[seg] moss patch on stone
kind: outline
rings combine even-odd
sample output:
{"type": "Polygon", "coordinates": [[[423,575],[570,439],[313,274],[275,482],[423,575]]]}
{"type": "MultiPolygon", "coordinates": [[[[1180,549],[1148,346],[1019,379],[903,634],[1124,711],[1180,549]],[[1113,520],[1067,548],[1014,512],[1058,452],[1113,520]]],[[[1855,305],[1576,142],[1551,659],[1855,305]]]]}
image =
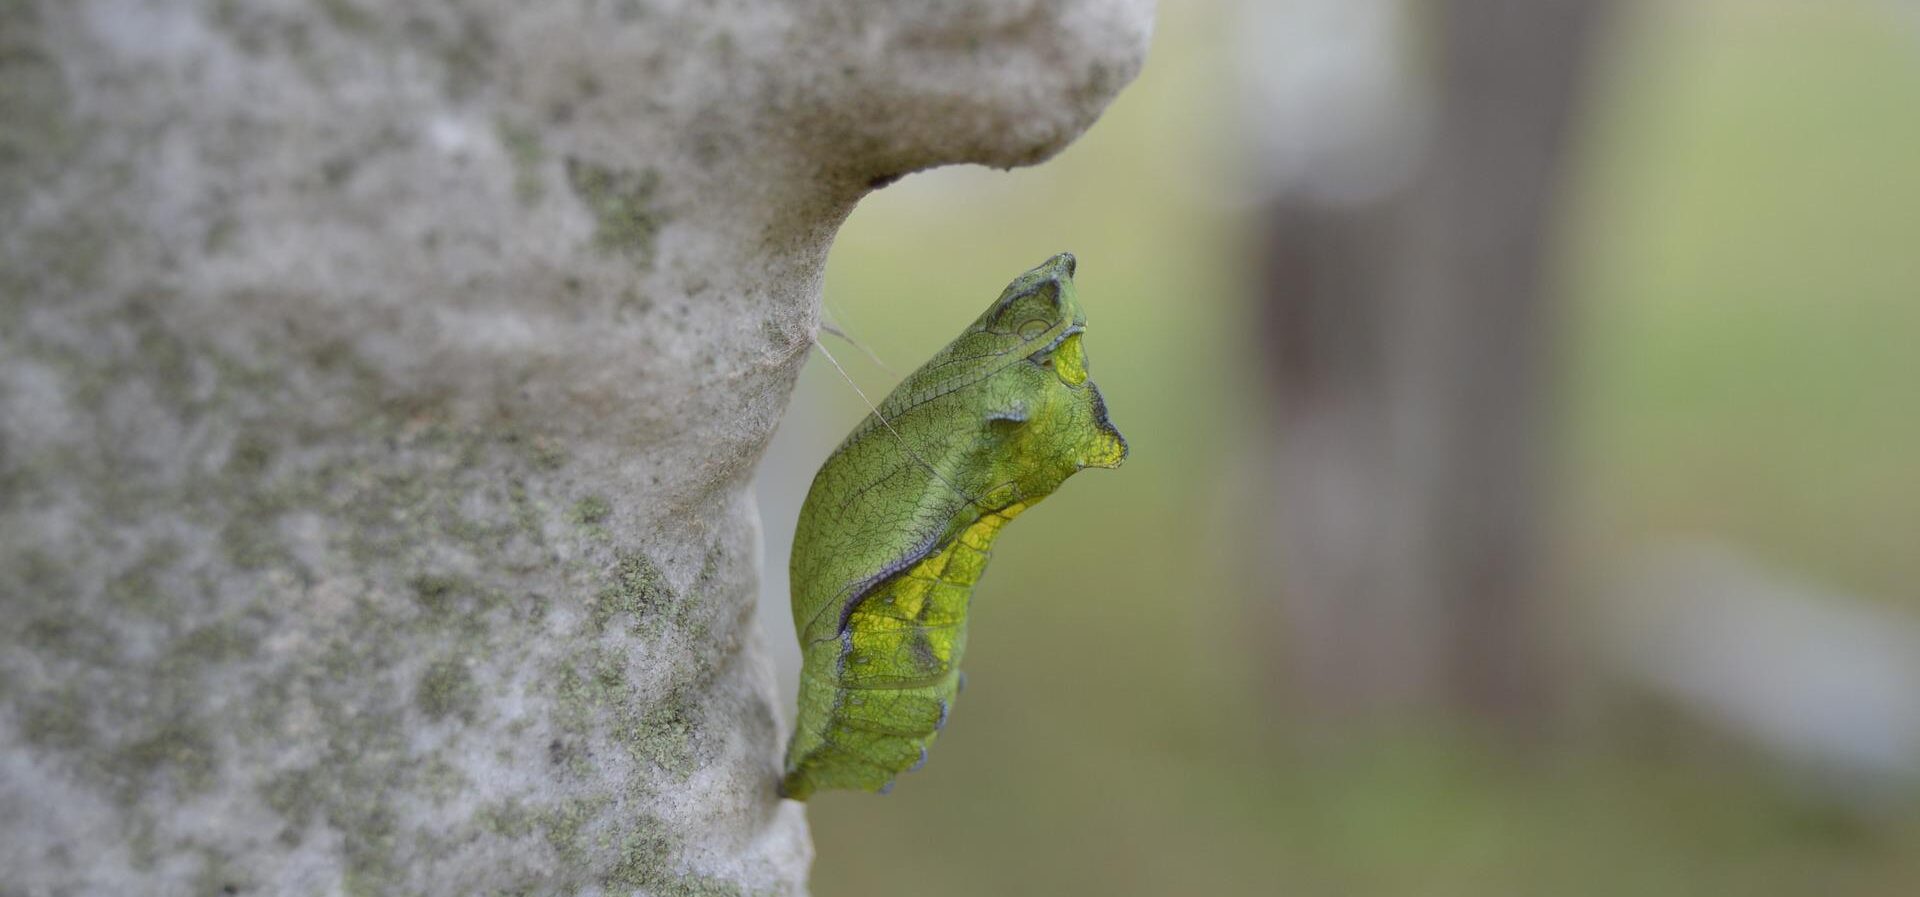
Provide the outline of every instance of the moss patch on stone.
{"type": "Polygon", "coordinates": [[[237,622],[221,621],[191,630],[173,642],[162,661],[163,671],[186,675],[198,674],[208,666],[225,663],[250,656],[257,648],[258,638],[237,622]]]}
{"type": "Polygon", "coordinates": [[[686,874],[673,869],[673,857],[678,849],[678,839],[657,819],[643,818],[621,839],[617,863],[599,882],[611,894],[645,893],[658,897],[744,897],[744,892],[735,884],[706,876],[686,874]]]}
{"type": "Polygon", "coordinates": [[[676,597],[658,567],[644,554],[637,552],[623,552],[617,556],[610,582],[597,592],[590,608],[590,618],[595,632],[603,631],[616,616],[630,617],[632,631],[642,632],[658,613],[671,605],[676,597]]]}
{"type": "Polygon", "coordinates": [[[604,496],[594,495],[582,499],[573,506],[571,517],[576,524],[585,525],[597,524],[605,520],[611,512],[611,505],[604,496]]]}
{"type": "Polygon", "coordinates": [[[119,799],[129,804],[143,788],[152,786],[163,780],[171,784],[177,797],[201,793],[209,786],[218,763],[216,748],[210,736],[198,721],[190,719],[175,719],[119,748],[109,762],[109,771],[120,780],[119,799]]]}
{"type": "Polygon", "coordinates": [[[551,719],[564,736],[549,747],[553,762],[572,772],[581,772],[574,764],[585,759],[569,749],[569,741],[591,737],[604,721],[607,734],[635,760],[657,767],[678,779],[689,777],[696,767],[695,748],[699,732],[698,708],[689,689],[676,689],[658,702],[647,702],[627,678],[624,661],[611,651],[597,647],[590,652],[584,673],[569,660],[559,673],[551,719]]]}
{"type": "Polygon", "coordinates": [[[679,778],[686,778],[693,770],[692,746],[696,728],[696,710],[684,692],[674,692],[664,701],[643,713],[625,741],[637,758],[650,762],[679,778]]]}
{"type": "Polygon", "coordinates": [[[563,866],[576,867],[584,861],[589,844],[584,834],[585,830],[602,812],[611,800],[602,795],[565,802],[545,809],[538,813],[534,823],[563,866]]]}
{"type": "Polygon", "coordinates": [[[462,581],[452,576],[436,574],[424,574],[413,577],[409,582],[415,601],[425,614],[435,616],[445,615],[453,610],[458,591],[464,587],[462,581]]]}
{"type": "Polygon", "coordinates": [[[664,216],[654,205],[660,181],[658,172],[651,169],[639,172],[625,171],[589,163],[574,157],[567,160],[568,181],[575,194],[587,207],[595,219],[594,245],[604,252],[621,254],[643,267],[650,267],[653,260],[655,239],[664,222],[664,216]]]}
{"type": "Polygon", "coordinates": [[[365,34],[375,31],[378,26],[374,17],[348,0],[319,0],[319,6],[331,24],[345,32],[365,34]]]}
{"type": "Polygon", "coordinates": [[[72,756],[93,743],[95,734],[88,718],[83,698],[77,689],[68,689],[42,698],[19,709],[17,723],[27,743],[50,753],[72,756]]]}
{"type": "Polygon", "coordinates": [[[544,188],[540,167],[545,155],[536,131],[502,119],[496,123],[497,135],[513,168],[513,188],[515,196],[522,206],[532,206],[543,196],[544,188]]]}
{"type": "Polygon", "coordinates": [[[56,56],[39,44],[40,15],[34,3],[9,2],[0,12],[0,103],[0,120],[7,123],[0,131],[0,210],[11,210],[41,178],[57,170],[64,160],[79,148],[79,131],[69,119],[68,89],[56,56]]]}
{"type": "Polygon", "coordinates": [[[443,719],[453,715],[470,721],[478,705],[479,691],[466,664],[457,659],[443,659],[431,663],[422,675],[416,689],[416,700],[422,712],[432,719],[443,719]]]}

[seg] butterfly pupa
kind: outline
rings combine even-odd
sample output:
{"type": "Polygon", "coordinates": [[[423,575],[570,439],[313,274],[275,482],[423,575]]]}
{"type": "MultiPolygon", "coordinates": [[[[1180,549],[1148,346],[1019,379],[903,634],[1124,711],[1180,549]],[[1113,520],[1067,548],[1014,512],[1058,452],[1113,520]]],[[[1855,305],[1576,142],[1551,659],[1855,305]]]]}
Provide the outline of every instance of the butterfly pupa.
{"type": "Polygon", "coordinates": [[[831,454],[815,476],[800,513],[791,560],[792,612],[803,655],[797,717],[780,786],[783,796],[803,801],[821,789],[888,790],[898,773],[918,768],[949,715],[960,684],[969,601],[1001,528],[1085,467],[1118,467],[1128,445],[1110,421],[1101,392],[1091,381],[1082,340],[1086,322],[1074,286],[1075,258],[1063,252],[1018,277],[960,336],[905,378],[831,454]]]}

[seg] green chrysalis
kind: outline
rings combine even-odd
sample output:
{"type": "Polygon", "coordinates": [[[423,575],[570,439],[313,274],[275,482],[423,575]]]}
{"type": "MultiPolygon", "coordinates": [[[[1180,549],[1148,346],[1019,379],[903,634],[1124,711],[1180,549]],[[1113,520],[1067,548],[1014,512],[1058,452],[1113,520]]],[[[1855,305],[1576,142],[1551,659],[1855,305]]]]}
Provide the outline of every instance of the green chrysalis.
{"type": "Polygon", "coordinates": [[[968,604],[1000,527],[1085,467],[1118,467],[1128,445],[1110,422],[1100,392],[1089,379],[1082,341],[1085,322],[1073,285],[1075,258],[1064,252],[1022,275],[962,334],[901,383],[832,453],[815,476],[799,517],[791,561],[792,609],[803,655],[797,727],[788,748],[781,794],[800,801],[832,787],[885,792],[898,773],[917,768],[947,717],[959,685],[968,604]]]}

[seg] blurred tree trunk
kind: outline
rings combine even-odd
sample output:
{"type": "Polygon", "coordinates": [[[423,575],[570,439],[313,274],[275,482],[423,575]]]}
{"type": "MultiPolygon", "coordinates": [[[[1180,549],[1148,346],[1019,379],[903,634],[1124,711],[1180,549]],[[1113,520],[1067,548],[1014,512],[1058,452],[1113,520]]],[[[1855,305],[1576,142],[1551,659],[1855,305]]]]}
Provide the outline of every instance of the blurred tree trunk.
{"type": "Polygon", "coordinates": [[[1432,93],[1423,154],[1399,187],[1347,203],[1289,195],[1267,215],[1264,331],[1278,400],[1277,506],[1281,589],[1292,671],[1312,704],[1340,715],[1375,716],[1385,711],[1462,713],[1528,729],[1550,711],[1554,689],[1546,632],[1544,460],[1560,335],[1549,258],[1584,74],[1611,4],[1600,0],[1449,0],[1420,8],[1432,33],[1432,93]]]}
{"type": "Polygon", "coordinates": [[[861,195],[901,173],[944,163],[1032,164],[1074,140],[1141,65],[1152,13],[1142,0],[861,4],[302,0],[275,2],[14,0],[0,14],[0,884],[7,894],[801,894],[811,853],[801,805],[777,798],[781,707],[753,620],[757,519],[746,487],[811,345],[829,241],[861,195]]]}

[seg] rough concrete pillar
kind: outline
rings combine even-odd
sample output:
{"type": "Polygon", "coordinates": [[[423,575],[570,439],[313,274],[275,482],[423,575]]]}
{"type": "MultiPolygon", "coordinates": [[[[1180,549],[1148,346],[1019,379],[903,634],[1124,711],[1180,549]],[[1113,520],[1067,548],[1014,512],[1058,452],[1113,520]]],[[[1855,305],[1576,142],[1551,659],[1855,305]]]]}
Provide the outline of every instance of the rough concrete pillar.
{"type": "Polygon", "coordinates": [[[800,894],[810,853],[801,807],[774,796],[783,705],[752,633],[757,518],[744,489],[815,334],[822,264],[835,229],[862,194],[905,172],[955,161],[1010,166],[1043,160],[1082,131],[1141,64],[1151,15],[1146,0],[740,1],[0,0],[0,879],[6,894],[800,894]]]}

